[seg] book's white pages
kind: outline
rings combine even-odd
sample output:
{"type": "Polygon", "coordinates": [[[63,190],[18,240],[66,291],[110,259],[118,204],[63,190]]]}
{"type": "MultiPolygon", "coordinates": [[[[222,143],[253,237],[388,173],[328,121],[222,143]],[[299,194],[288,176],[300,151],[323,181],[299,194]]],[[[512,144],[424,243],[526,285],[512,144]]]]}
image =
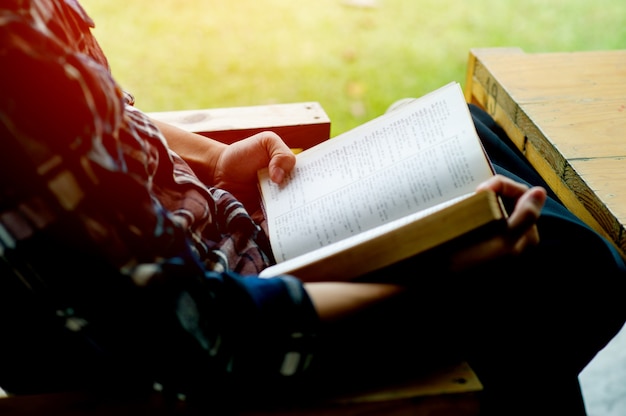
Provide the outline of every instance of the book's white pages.
{"type": "Polygon", "coordinates": [[[478,137],[459,83],[451,83],[435,91],[349,131],[298,154],[295,168],[283,184],[277,185],[270,180],[266,169],[259,172],[259,181],[273,252],[278,263],[316,250],[391,222],[474,192],[477,185],[493,175],[493,170],[478,137]]]}

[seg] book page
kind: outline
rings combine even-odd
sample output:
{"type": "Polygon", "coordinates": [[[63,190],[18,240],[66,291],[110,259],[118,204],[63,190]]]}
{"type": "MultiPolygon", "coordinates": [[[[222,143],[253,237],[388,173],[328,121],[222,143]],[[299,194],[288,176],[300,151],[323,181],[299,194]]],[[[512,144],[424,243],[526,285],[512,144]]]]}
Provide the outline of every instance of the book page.
{"type": "Polygon", "coordinates": [[[298,154],[295,169],[281,186],[271,183],[265,170],[259,173],[260,184],[272,247],[278,263],[413,213],[418,212],[446,201],[475,191],[476,186],[494,173],[478,138],[460,87],[457,83],[452,83],[394,111],[298,154]]]}

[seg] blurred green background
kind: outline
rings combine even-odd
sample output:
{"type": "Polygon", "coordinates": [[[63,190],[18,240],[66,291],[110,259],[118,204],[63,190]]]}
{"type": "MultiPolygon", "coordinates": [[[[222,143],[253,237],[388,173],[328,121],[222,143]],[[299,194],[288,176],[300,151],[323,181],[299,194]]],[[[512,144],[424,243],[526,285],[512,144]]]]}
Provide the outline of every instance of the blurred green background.
{"type": "Polygon", "coordinates": [[[82,4],[96,23],[95,34],[109,58],[114,75],[123,88],[135,94],[137,107],[149,111],[238,106],[318,100],[332,119],[332,137],[381,114],[395,100],[409,96],[419,96],[451,81],[458,81],[464,86],[469,49],[476,47],[518,47],[527,52],[626,49],[626,0],[528,0],[524,1],[488,0],[318,0],[309,2],[286,0],[82,0],[82,4]]]}

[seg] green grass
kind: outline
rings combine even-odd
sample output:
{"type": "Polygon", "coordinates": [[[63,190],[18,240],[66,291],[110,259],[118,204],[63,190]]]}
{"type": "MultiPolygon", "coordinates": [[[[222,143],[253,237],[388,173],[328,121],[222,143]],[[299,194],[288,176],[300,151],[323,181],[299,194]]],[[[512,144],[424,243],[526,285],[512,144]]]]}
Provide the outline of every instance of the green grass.
{"type": "Polygon", "coordinates": [[[422,95],[454,79],[464,85],[468,51],[475,47],[518,47],[527,52],[626,49],[626,2],[622,0],[529,0],[517,2],[502,0],[375,0],[376,8],[351,7],[341,0],[292,1],[284,0],[82,0],[82,4],[96,22],[95,33],[108,56],[114,75],[121,85],[136,96],[138,107],[146,111],[237,106],[304,101],[319,101],[332,120],[332,136],[336,135],[382,113],[393,102],[402,97],[422,95]]]}

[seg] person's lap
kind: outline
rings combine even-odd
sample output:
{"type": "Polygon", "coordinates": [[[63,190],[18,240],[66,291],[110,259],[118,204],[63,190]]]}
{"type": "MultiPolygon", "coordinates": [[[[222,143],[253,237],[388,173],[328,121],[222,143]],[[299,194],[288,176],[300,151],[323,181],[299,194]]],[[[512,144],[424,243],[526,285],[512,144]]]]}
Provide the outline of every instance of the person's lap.
{"type": "Polygon", "coordinates": [[[447,276],[435,263],[423,268],[419,262],[381,270],[375,280],[396,279],[398,273],[403,273],[402,282],[411,282],[412,290],[402,299],[381,305],[375,310],[338,325],[320,336],[321,357],[312,378],[329,383],[334,379],[338,385],[383,377],[406,375],[439,362],[462,357],[468,360],[485,386],[485,398],[496,407],[514,400],[518,410],[557,408],[564,410],[569,406],[574,414],[585,414],[577,375],[593,357],[621,328],[626,317],[621,297],[624,293],[626,273],[621,259],[614,248],[566,210],[541,178],[523,158],[489,116],[477,108],[472,108],[477,129],[497,172],[534,185],[547,187],[550,196],[539,222],[540,244],[520,256],[490,263],[470,272],[447,276]]]}

